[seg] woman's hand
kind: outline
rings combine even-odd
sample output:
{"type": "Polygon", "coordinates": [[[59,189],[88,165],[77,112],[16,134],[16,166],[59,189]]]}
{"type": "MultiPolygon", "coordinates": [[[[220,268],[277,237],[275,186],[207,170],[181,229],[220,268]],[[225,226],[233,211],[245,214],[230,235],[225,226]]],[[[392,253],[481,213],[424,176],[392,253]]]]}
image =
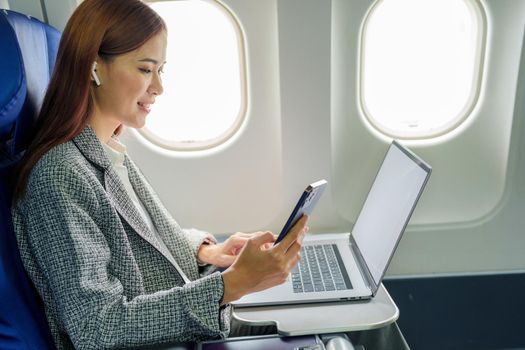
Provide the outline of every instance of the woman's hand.
{"type": "Polygon", "coordinates": [[[276,240],[275,236],[270,232],[259,232],[254,234],[247,241],[237,258],[229,268],[222,273],[224,285],[224,295],[222,301],[223,305],[238,299],[247,294],[269,288],[285,282],[290,272],[300,259],[300,251],[303,238],[308,229],[306,226],[308,220],[308,216],[303,216],[290,230],[284,239],[278,244],[274,246],[270,245],[276,240]]]}
{"type": "Polygon", "coordinates": [[[227,240],[220,244],[203,244],[199,249],[197,256],[198,260],[203,263],[212,264],[221,267],[229,267],[235,260],[246,243],[252,236],[252,234],[238,232],[230,236],[227,240]]]}

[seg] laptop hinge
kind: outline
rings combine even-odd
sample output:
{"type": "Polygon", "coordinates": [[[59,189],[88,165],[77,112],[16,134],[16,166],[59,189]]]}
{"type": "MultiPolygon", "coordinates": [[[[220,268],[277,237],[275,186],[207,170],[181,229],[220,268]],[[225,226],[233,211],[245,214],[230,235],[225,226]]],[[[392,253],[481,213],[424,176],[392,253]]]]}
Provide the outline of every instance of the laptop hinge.
{"type": "Polygon", "coordinates": [[[379,287],[375,282],[370,271],[368,266],[361,253],[358,246],[353,237],[350,233],[350,247],[353,253],[357,260],[357,264],[363,278],[363,279],[372,292],[372,296],[376,296],[375,295],[379,287]]]}

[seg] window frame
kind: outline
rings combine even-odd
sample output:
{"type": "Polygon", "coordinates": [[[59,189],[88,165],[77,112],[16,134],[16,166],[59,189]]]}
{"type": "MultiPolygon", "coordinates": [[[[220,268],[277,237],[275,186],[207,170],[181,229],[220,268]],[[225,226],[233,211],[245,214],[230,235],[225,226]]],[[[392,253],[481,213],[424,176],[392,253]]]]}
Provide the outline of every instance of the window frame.
{"type": "Polygon", "coordinates": [[[452,118],[446,123],[439,127],[422,131],[411,132],[406,129],[402,134],[398,131],[390,127],[379,122],[375,119],[367,106],[364,96],[364,84],[365,76],[364,71],[366,42],[365,37],[369,20],[379,5],[388,0],[375,0],[365,15],[361,28],[357,70],[358,74],[357,88],[358,102],[365,123],[377,132],[386,137],[403,140],[426,140],[431,139],[445,135],[455,130],[469,119],[479,100],[481,93],[486,55],[488,26],[486,13],[483,4],[478,0],[464,0],[471,10],[473,15],[479,26],[479,34],[477,40],[475,51],[475,64],[477,64],[473,72],[471,90],[469,95],[465,102],[464,107],[452,118]]]}
{"type": "MultiPolygon", "coordinates": [[[[240,96],[240,101],[239,110],[234,122],[221,134],[213,138],[199,141],[180,141],[168,140],[160,137],[146,127],[137,130],[141,137],[153,144],[161,148],[169,151],[186,152],[208,150],[215,148],[227,142],[239,133],[242,127],[247,120],[248,104],[248,90],[245,35],[239,20],[235,14],[223,2],[216,0],[198,0],[214,6],[225,13],[227,18],[232,25],[235,33],[238,46],[239,60],[240,96]]],[[[188,0],[144,0],[149,5],[159,2],[182,1],[188,0]]]]}

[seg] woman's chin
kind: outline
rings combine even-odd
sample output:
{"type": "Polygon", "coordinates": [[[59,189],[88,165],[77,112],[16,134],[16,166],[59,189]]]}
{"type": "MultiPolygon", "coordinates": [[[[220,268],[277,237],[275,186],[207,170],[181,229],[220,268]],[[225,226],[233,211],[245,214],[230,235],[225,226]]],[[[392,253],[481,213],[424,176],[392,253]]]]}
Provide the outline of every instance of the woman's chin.
{"type": "Polygon", "coordinates": [[[127,127],[137,129],[141,129],[145,126],[146,122],[145,118],[140,118],[140,117],[135,120],[124,124],[127,127]]]}

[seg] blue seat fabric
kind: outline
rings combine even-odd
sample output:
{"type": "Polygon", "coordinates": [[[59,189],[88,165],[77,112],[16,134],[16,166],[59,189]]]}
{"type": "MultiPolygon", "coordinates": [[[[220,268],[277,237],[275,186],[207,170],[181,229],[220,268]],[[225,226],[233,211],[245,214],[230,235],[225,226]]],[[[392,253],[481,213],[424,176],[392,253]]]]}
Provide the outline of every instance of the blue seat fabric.
{"type": "Polygon", "coordinates": [[[45,316],[42,302],[24,270],[18,250],[13,230],[10,211],[12,190],[8,177],[13,167],[23,154],[30,140],[32,129],[54,66],[60,35],[57,30],[33,18],[8,10],[0,10],[0,168],[0,349],[55,349],[45,316]]]}

